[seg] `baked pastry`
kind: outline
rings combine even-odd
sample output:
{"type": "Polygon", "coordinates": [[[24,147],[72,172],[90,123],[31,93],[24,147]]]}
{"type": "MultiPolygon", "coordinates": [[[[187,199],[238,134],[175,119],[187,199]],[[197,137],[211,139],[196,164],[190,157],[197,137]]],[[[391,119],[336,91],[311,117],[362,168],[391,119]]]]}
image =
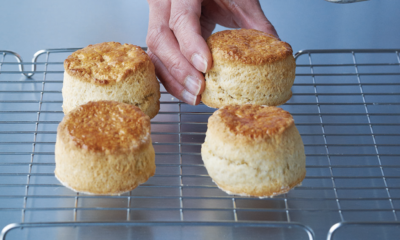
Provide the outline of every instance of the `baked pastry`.
{"type": "Polygon", "coordinates": [[[55,150],[55,159],[56,163],[55,176],[62,184],[76,191],[87,193],[104,195],[109,194],[114,195],[129,191],[148,180],[155,172],[155,154],[150,135],[150,118],[138,108],[132,105],[111,101],[98,101],[85,104],[78,107],[67,114],[58,126],[55,150]]]}
{"type": "Polygon", "coordinates": [[[292,188],[301,183],[306,174],[304,145],[290,113],[279,108],[247,104],[245,105],[230,105],[220,108],[209,118],[205,141],[201,149],[201,155],[208,173],[218,187],[228,193],[246,196],[269,197],[288,192],[292,188]]]}
{"type": "Polygon", "coordinates": [[[122,102],[134,105],[138,107],[152,119],[158,113],[160,106],[160,88],[159,83],[156,78],[154,65],[147,54],[140,47],[130,44],[122,44],[115,42],[107,42],[88,46],[71,54],[64,62],[65,73],[62,91],[63,99],[63,112],[67,113],[78,106],[90,101],[109,100],[122,102]]]}
{"type": "Polygon", "coordinates": [[[292,94],[291,90],[295,77],[295,71],[296,65],[291,46],[287,43],[283,42],[271,35],[257,30],[249,29],[242,29],[238,30],[228,30],[215,33],[208,38],[207,43],[211,51],[213,59],[213,67],[205,74],[206,86],[201,98],[204,104],[210,107],[217,108],[231,104],[244,104],[248,103],[262,105],[275,106],[283,104],[291,98],[292,94]]]}

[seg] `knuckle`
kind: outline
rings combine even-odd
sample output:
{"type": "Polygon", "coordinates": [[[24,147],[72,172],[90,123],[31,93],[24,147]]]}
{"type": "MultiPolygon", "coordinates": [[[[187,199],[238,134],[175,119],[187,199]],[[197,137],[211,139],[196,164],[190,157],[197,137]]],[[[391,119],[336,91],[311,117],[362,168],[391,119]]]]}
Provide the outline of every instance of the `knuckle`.
{"type": "Polygon", "coordinates": [[[155,64],[159,62],[159,59],[150,51],[147,52],[147,53],[151,61],[155,64]]]}
{"type": "Polygon", "coordinates": [[[180,49],[181,53],[183,53],[185,55],[190,52],[195,51],[193,48],[196,44],[194,44],[195,42],[189,37],[181,37],[179,40],[180,49]]]}
{"type": "Polygon", "coordinates": [[[175,31],[179,29],[185,22],[185,20],[190,13],[189,9],[184,9],[177,12],[170,17],[169,25],[170,29],[171,29],[175,31]]]}
{"type": "Polygon", "coordinates": [[[167,31],[169,30],[168,27],[162,25],[156,27],[150,28],[146,37],[146,43],[148,47],[155,51],[157,50],[159,46],[162,42],[165,37],[167,31]]]}
{"type": "Polygon", "coordinates": [[[166,61],[168,62],[167,66],[168,64],[167,68],[171,75],[175,77],[178,81],[180,80],[178,76],[180,76],[183,70],[182,69],[181,62],[175,57],[171,57],[166,61]]]}

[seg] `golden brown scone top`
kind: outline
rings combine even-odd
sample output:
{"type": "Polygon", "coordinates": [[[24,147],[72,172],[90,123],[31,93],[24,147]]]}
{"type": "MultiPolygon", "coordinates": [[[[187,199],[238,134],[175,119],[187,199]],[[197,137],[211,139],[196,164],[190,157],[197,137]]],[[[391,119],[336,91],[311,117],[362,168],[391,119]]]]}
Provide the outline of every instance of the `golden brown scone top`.
{"type": "Polygon", "coordinates": [[[245,105],[228,105],[215,112],[217,118],[219,118],[229,130],[229,131],[235,135],[240,135],[252,138],[250,139],[262,138],[282,132],[290,126],[294,124],[294,121],[290,113],[280,108],[276,107],[263,106],[257,105],[247,104],[245,105]]]}
{"type": "Polygon", "coordinates": [[[80,106],[66,115],[60,125],[59,131],[63,129],[74,145],[80,148],[95,152],[100,152],[110,154],[116,151],[124,151],[137,149],[146,144],[150,138],[150,118],[142,112],[139,108],[132,105],[113,101],[100,101],[96,102],[90,102],[80,106]]]}
{"type": "Polygon", "coordinates": [[[212,53],[214,60],[228,60],[237,62],[239,61],[244,64],[249,64],[256,65],[275,62],[284,59],[293,53],[291,46],[288,43],[281,41],[272,35],[253,29],[242,29],[238,30],[227,30],[218,32],[212,35],[207,39],[207,43],[212,53]]]}
{"type": "Polygon", "coordinates": [[[106,42],[97,44],[90,45],[71,54],[64,62],[64,67],[68,74],[79,79],[99,85],[113,84],[117,82],[122,81],[131,74],[152,63],[147,53],[137,46],[130,44],[121,44],[117,42],[106,42]]]}

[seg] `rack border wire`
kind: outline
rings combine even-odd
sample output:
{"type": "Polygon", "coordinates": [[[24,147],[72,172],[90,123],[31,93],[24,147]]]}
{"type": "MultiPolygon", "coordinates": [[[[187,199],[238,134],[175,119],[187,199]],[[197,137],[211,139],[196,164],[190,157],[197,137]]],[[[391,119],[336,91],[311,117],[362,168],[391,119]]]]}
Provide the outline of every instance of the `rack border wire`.
{"type": "Polygon", "coordinates": [[[52,222],[42,223],[13,223],[6,226],[1,232],[0,236],[0,240],[5,240],[6,236],[11,230],[19,228],[50,227],[74,227],[91,226],[95,227],[108,226],[209,226],[232,227],[254,227],[277,228],[297,228],[301,229],[305,231],[309,240],[313,240],[315,235],[312,229],[305,225],[298,223],[269,222],[241,222],[239,223],[234,221],[216,222],[198,222],[190,221],[186,222],[178,221],[154,222],[143,222],[137,221],[135,222],[62,222],[56,223],[52,222]]]}
{"type": "MultiPolygon", "coordinates": [[[[63,81],[49,77],[52,73],[59,74],[64,71],[48,70],[48,66],[59,65],[63,62],[49,62],[49,54],[71,52],[81,48],[70,48],[68,49],[47,49],[36,52],[31,62],[23,62],[21,57],[13,51],[0,51],[0,74],[23,74],[29,79],[21,80],[0,80],[0,92],[10,94],[20,93],[25,94],[40,94],[40,100],[0,100],[0,104],[38,104],[38,110],[1,110],[0,114],[36,114],[36,120],[0,121],[0,126],[34,124],[35,130],[10,130],[0,129],[0,136],[33,134],[33,141],[0,141],[0,146],[17,146],[32,145],[31,151],[0,151],[0,156],[30,156],[30,162],[0,162],[0,166],[10,167],[21,166],[28,166],[28,172],[0,172],[0,177],[10,177],[27,176],[26,183],[0,184],[2,188],[25,187],[25,195],[16,194],[0,195],[0,200],[24,197],[23,208],[3,208],[0,204],[0,210],[21,210],[21,223],[9,225],[3,229],[2,238],[12,229],[18,228],[66,226],[85,224],[108,224],[99,222],[84,222],[79,219],[78,212],[85,210],[126,210],[126,222],[107,222],[118,225],[153,224],[181,225],[188,224],[213,224],[217,222],[197,222],[184,219],[185,211],[206,211],[223,212],[230,211],[233,215],[233,221],[218,222],[217,224],[249,224],[238,215],[244,212],[263,212],[267,213],[280,212],[286,215],[286,220],[278,222],[281,227],[303,227],[310,239],[314,239],[314,232],[309,226],[296,222],[296,213],[320,211],[324,212],[339,213],[340,222],[331,226],[327,238],[331,239],[336,231],[343,226],[360,223],[347,220],[343,213],[358,213],[391,212],[393,221],[367,222],[361,223],[367,225],[387,225],[399,224],[398,215],[400,211],[395,202],[400,202],[400,196],[391,194],[392,191],[399,191],[400,187],[390,185],[388,181],[400,179],[400,175],[386,174],[386,169],[399,169],[400,165],[393,163],[383,163],[380,157],[400,157],[400,152],[395,150],[400,144],[383,142],[375,139],[381,137],[400,137],[400,133],[374,131],[374,127],[400,127],[398,122],[377,122],[371,118],[391,117],[395,118],[400,116],[400,111],[369,112],[369,108],[379,106],[400,106],[400,101],[373,101],[370,97],[398,97],[400,93],[395,90],[385,91],[372,90],[365,92],[363,87],[386,86],[397,90],[400,82],[361,82],[363,76],[376,76],[380,77],[400,75],[400,71],[388,72],[368,72],[358,71],[360,67],[400,67],[400,49],[373,49],[303,50],[295,54],[296,60],[304,55],[308,57],[308,63],[297,64],[297,68],[310,68],[310,73],[301,72],[296,74],[297,77],[310,77],[312,82],[295,83],[294,87],[312,87],[312,91],[292,93],[296,97],[315,97],[315,102],[295,101],[284,104],[289,107],[304,106],[317,107],[317,112],[295,112],[291,114],[296,117],[317,117],[318,121],[308,122],[296,122],[297,127],[319,127],[321,132],[303,132],[301,137],[322,138],[321,142],[305,143],[306,148],[325,149],[325,153],[319,152],[307,153],[307,158],[327,158],[327,164],[307,163],[307,169],[322,171],[328,169],[329,174],[307,176],[307,180],[331,180],[331,186],[303,186],[296,188],[300,191],[333,191],[334,195],[293,196],[283,195],[267,201],[274,202],[283,202],[283,207],[254,208],[236,204],[247,197],[214,195],[208,196],[186,196],[184,190],[196,189],[213,190],[216,186],[209,184],[185,184],[183,178],[209,179],[207,174],[184,172],[188,168],[202,168],[201,164],[185,163],[184,158],[200,156],[201,153],[184,150],[189,147],[199,147],[200,143],[184,141],[187,136],[204,136],[204,131],[188,131],[188,126],[203,126],[207,123],[196,118],[209,117],[213,112],[192,110],[183,102],[165,100],[160,103],[167,106],[176,104],[178,111],[162,111],[159,116],[176,116],[178,121],[152,121],[153,126],[178,126],[178,132],[152,131],[152,135],[177,135],[177,142],[153,142],[154,146],[166,146],[177,147],[177,152],[168,152],[156,151],[156,156],[178,156],[179,163],[158,163],[156,166],[178,168],[177,174],[156,174],[155,178],[179,178],[178,184],[161,185],[143,184],[141,188],[146,189],[159,188],[178,189],[179,194],[172,196],[140,196],[131,194],[120,196],[101,196],[105,199],[123,199],[128,203],[123,207],[101,207],[79,206],[80,200],[96,199],[96,196],[78,195],[51,195],[29,194],[29,188],[49,188],[62,186],[57,184],[31,183],[30,177],[52,177],[52,173],[31,172],[34,167],[55,166],[50,162],[33,162],[34,156],[52,156],[54,152],[38,151],[38,146],[53,145],[53,141],[39,141],[37,135],[55,135],[56,131],[40,130],[39,126],[59,123],[56,121],[41,120],[41,114],[59,114],[63,111],[42,110],[42,104],[59,104],[63,101],[43,99],[44,93],[60,94],[61,91],[45,90],[45,84],[59,84],[63,81]],[[152,208],[157,211],[178,210],[180,221],[156,222],[158,221],[141,222],[131,219],[131,211],[150,210],[151,208],[137,207],[131,202],[138,199],[179,199],[179,207],[152,208]],[[64,223],[50,222],[34,223],[25,221],[25,211],[46,211],[49,210],[73,210],[73,222],[64,223]],[[343,93],[320,91],[321,87],[338,87],[338,83],[317,81],[316,77],[357,77],[357,82],[344,82],[339,85],[359,88],[359,93],[354,90],[343,93]],[[27,198],[32,199],[54,199],[58,198],[75,199],[72,207],[51,208],[27,207],[27,198]],[[357,62],[356,53],[395,53],[397,62],[381,63],[373,63],[357,62]],[[314,63],[311,57],[315,54],[351,54],[353,63],[314,63]],[[224,207],[189,207],[184,205],[186,200],[230,200],[232,205],[224,207]],[[372,208],[342,207],[341,201],[348,202],[389,201],[389,206],[372,208]],[[363,197],[342,197],[337,191],[385,191],[386,195],[363,197]],[[336,202],[336,207],[312,208],[293,206],[293,201],[303,201],[305,200],[323,204],[330,201],[336,202]],[[6,84],[20,84],[25,85],[30,83],[41,84],[41,90],[2,90],[1,85],[6,84]],[[344,180],[383,181],[384,185],[349,186],[337,185],[336,181],[344,180]],[[349,144],[336,142],[332,143],[329,139],[334,137],[371,137],[372,142],[356,142],[349,144]],[[354,107],[359,106],[364,108],[365,112],[326,112],[322,108],[332,106],[354,107]],[[334,96],[362,97],[362,102],[331,102],[321,101],[320,98],[334,96]],[[325,117],[367,117],[367,122],[326,122],[325,117]],[[370,132],[332,132],[325,129],[333,127],[368,127],[370,132]],[[366,170],[373,172],[375,168],[380,170],[380,174],[342,175],[335,174],[339,169],[344,171],[348,170],[366,170]],[[354,67],[355,72],[315,72],[313,68],[328,68],[354,67]],[[371,148],[375,149],[375,153],[369,152],[356,153],[348,152],[335,152],[335,148],[371,148]],[[354,159],[359,158],[378,158],[374,164],[362,164],[354,159]],[[355,163],[347,164],[337,164],[330,158],[346,158],[355,163]],[[19,71],[2,70],[4,65],[18,65],[19,71]],[[4,62],[6,55],[12,55],[18,62],[4,62]],[[34,74],[43,74],[43,80],[33,79],[34,74]],[[31,71],[26,71],[23,65],[31,65],[31,71]],[[394,150],[380,152],[379,148],[389,148],[394,150]],[[45,55],[45,62],[38,62],[39,57],[45,55]],[[38,65],[44,65],[44,70],[36,70],[38,65]],[[186,120],[194,115],[195,120],[186,120]]],[[[274,222],[260,222],[255,222],[265,227],[274,222]]],[[[162,96],[168,96],[167,92],[163,91],[162,96]]]]}

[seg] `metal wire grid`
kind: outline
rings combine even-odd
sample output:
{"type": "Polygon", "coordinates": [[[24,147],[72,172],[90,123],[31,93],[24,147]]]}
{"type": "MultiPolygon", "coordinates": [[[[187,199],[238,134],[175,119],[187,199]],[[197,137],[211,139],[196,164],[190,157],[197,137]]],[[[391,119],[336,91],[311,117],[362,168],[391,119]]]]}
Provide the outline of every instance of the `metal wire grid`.
{"type": "MultiPolygon", "coordinates": [[[[200,146],[204,139],[207,121],[213,110],[202,105],[194,107],[179,102],[163,90],[160,113],[152,122],[152,137],[156,152],[157,171],[155,177],[131,192],[120,196],[92,196],[74,193],[60,185],[54,178],[54,144],[57,126],[63,115],[61,110],[62,60],[75,49],[40,50],[34,57],[35,64],[30,63],[33,71],[24,71],[21,59],[12,61],[17,55],[12,52],[3,51],[0,63],[0,156],[0,215],[0,228],[12,222],[22,222],[7,229],[23,226],[30,229],[40,226],[87,226],[88,222],[109,221],[104,224],[92,223],[96,226],[114,226],[110,221],[119,221],[121,226],[132,224],[173,225],[193,225],[243,224],[248,227],[252,224],[278,228],[283,231],[269,230],[268,234],[283,239],[300,234],[289,232],[287,227],[292,227],[306,231],[300,237],[313,238],[310,227],[315,231],[317,239],[325,238],[331,225],[330,238],[337,229],[348,227],[345,221],[374,221],[371,226],[384,226],[375,232],[385,239],[390,239],[394,236],[388,226],[398,223],[400,196],[400,143],[400,65],[399,50],[310,50],[297,53],[297,70],[292,99],[282,107],[292,113],[305,144],[307,159],[307,177],[301,186],[284,195],[271,199],[258,199],[226,195],[213,184],[202,164],[200,153],[200,146]],[[21,73],[33,77],[27,80],[21,73]]],[[[349,239],[360,233],[350,229],[342,232],[349,239]]],[[[249,236],[249,228],[241,231],[249,236]]]]}

